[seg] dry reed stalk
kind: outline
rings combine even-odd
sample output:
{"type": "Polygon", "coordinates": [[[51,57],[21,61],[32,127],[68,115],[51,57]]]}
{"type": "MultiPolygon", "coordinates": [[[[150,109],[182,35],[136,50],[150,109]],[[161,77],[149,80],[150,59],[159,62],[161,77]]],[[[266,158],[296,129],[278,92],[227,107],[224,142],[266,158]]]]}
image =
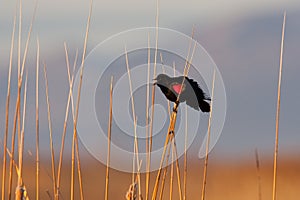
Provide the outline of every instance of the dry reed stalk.
{"type": "MultiPolygon", "coordinates": [[[[19,37],[18,62],[18,77],[22,77],[17,81],[21,81],[20,85],[22,86],[22,79],[24,71],[26,61],[27,57],[28,48],[31,35],[32,31],[33,24],[36,14],[37,6],[37,2],[35,2],[35,6],[29,29],[26,42],[25,44],[25,48],[22,62],[21,71],[20,73],[20,64],[21,57],[20,53],[21,45],[21,37],[22,11],[22,1],[20,0],[20,10],[19,33],[19,37]]],[[[18,121],[18,146],[20,146],[21,134],[20,110],[20,106],[19,104],[18,115],[17,113],[18,121]]],[[[12,183],[9,183],[10,188],[9,192],[10,195],[11,194],[11,193],[12,183]]],[[[11,195],[9,197],[10,200],[11,196],[11,195]]],[[[20,100],[19,103],[20,105],[20,100]]],[[[10,180],[11,182],[11,179],[10,180]]]]}
{"type": "Polygon", "coordinates": [[[258,182],[258,199],[260,200],[262,199],[261,184],[261,179],[260,170],[260,166],[259,157],[257,149],[255,149],[255,153],[256,165],[257,176],[258,182]]]}
{"type": "Polygon", "coordinates": [[[51,161],[51,169],[52,173],[53,191],[53,195],[57,194],[56,193],[56,188],[57,190],[56,184],[55,167],[55,159],[53,143],[52,130],[51,114],[50,109],[49,93],[48,88],[48,81],[47,76],[46,65],[44,62],[44,75],[46,91],[46,95],[47,109],[48,123],[49,133],[50,143],[51,161]]]}
{"type": "Polygon", "coordinates": [[[15,199],[18,200],[22,200],[24,196],[24,194],[23,194],[25,190],[24,190],[22,178],[23,166],[23,159],[24,141],[24,135],[25,123],[26,109],[27,91],[27,82],[28,74],[26,73],[25,87],[24,92],[23,107],[22,126],[20,142],[18,155],[19,157],[19,169],[17,186],[16,191],[16,195],[15,199]]]}
{"type": "Polygon", "coordinates": [[[19,30],[18,31],[18,59],[17,57],[18,61],[17,66],[18,72],[17,70],[18,74],[17,74],[19,78],[20,74],[21,62],[21,41],[22,25],[22,0],[19,0],[19,22],[18,26],[19,30]]]}
{"type": "MultiPolygon", "coordinates": [[[[164,187],[165,185],[165,181],[167,173],[169,160],[170,151],[172,148],[172,146],[170,145],[168,145],[168,151],[166,161],[166,167],[164,169],[163,176],[162,180],[160,193],[159,198],[161,200],[163,196],[164,187]]],[[[162,65],[162,70],[165,75],[165,69],[163,60],[162,55],[162,53],[160,53],[160,57],[162,65]]],[[[167,101],[168,105],[168,111],[169,117],[171,120],[171,108],[170,101],[167,101]]]]}
{"type": "MultiPolygon", "coordinates": [[[[184,68],[184,76],[187,72],[186,71],[186,69],[189,63],[190,52],[192,47],[192,43],[194,35],[195,27],[194,29],[194,25],[192,29],[192,34],[191,39],[189,43],[188,54],[187,52],[186,60],[184,68]]],[[[175,67],[175,64],[174,65],[175,67]]],[[[174,75],[175,77],[175,74],[174,75]]]]}
{"type": "Polygon", "coordinates": [[[177,175],[178,189],[179,196],[180,200],[182,200],[182,195],[181,182],[180,173],[179,160],[178,162],[179,158],[177,153],[177,149],[175,139],[175,134],[172,139],[173,149],[175,156],[176,171],[177,175]]]}
{"type": "MultiPolygon", "coordinates": [[[[149,146],[148,144],[149,150],[148,149],[149,154],[149,166],[150,166],[151,158],[152,144],[153,128],[154,114],[154,110],[155,92],[155,85],[152,85],[152,89],[151,104],[151,121],[149,129],[149,146]]],[[[157,60],[158,42],[158,35],[159,17],[159,0],[157,0],[156,3],[156,15],[155,26],[156,30],[155,32],[156,36],[155,41],[155,49],[154,60],[153,75],[153,79],[156,78],[156,72],[157,60]]],[[[146,200],[148,200],[148,195],[146,195],[146,200]]],[[[149,186],[149,177],[148,179],[148,188],[149,186]]],[[[150,167],[149,168],[150,171],[150,167]]]]}
{"type": "MultiPolygon", "coordinates": [[[[184,69],[184,74],[181,85],[183,85],[185,79],[183,78],[185,77],[189,76],[188,75],[191,63],[192,62],[196,47],[197,41],[195,41],[194,44],[192,53],[190,59],[188,59],[189,54],[187,55],[186,62],[184,69]]],[[[180,97],[181,93],[182,86],[179,91],[179,93],[177,97],[177,100],[178,102],[180,97]]],[[[193,28],[192,36],[191,38],[191,42],[193,39],[194,31],[194,27],[193,28]]],[[[190,42],[189,50],[190,52],[191,44],[190,42]]]]}
{"type": "Polygon", "coordinates": [[[137,196],[137,191],[136,193],[137,189],[137,185],[138,184],[134,183],[130,185],[128,190],[125,196],[126,200],[136,200],[137,196]]]}
{"type": "Polygon", "coordinates": [[[37,2],[36,0],[35,5],[32,18],[31,21],[28,33],[25,46],[25,49],[22,62],[21,75],[22,76],[23,76],[24,68],[26,62],[28,50],[30,40],[32,31],[32,29],[35,18],[37,10],[37,2]]]}
{"type": "Polygon", "coordinates": [[[72,95],[73,82],[76,65],[76,63],[78,55],[78,51],[76,51],[75,60],[74,60],[72,77],[71,78],[70,71],[69,58],[66,43],[64,43],[66,59],[66,63],[68,75],[69,85],[69,93],[66,108],[64,123],[63,132],[62,136],[60,154],[58,167],[57,178],[57,190],[55,195],[55,199],[59,199],[60,187],[61,169],[62,167],[63,155],[65,140],[67,124],[69,111],[70,103],[72,95]]]}
{"type": "MultiPolygon", "coordinates": [[[[177,152],[177,149],[175,139],[175,134],[173,130],[173,139],[172,137],[173,142],[173,146],[175,155],[176,169],[177,175],[178,187],[178,191],[180,199],[181,200],[182,198],[181,180],[180,175],[180,170],[177,152]]],[[[184,77],[188,76],[188,74],[190,67],[195,51],[197,42],[195,40],[193,50],[191,56],[189,60],[188,59],[189,53],[188,53],[186,61],[186,64],[184,68],[184,77]]],[[[188,51],[190,52],[192,41],[194,34],[194,26],[193,28],[192,35],[190,43],[189,50],[188,51]]],[[[181,93],[181,89],[182,89],[181,87],[179,93],[177,97],[177,101],[178,103],[181,93]]],[[[184,79],[184,78],[183,78],[182,83],[183,85],[184,79]]],[[[174,125],[173,129],[175,127],[175,123],[174,125]]],[[[175,122],[176,124],[176,120],[175,118],[175,122]]]]}
{"type": "MultiPolygon", "coordinates": [[[[72,140],[71,151],[71,167],[72,165],[71,170],[71,182],[70,187],[71,185],[70,192],[70,199],[73,200],[74,200],[74,193],[75,177],[74,179],[75,173],[75,151],[74,153],[75,149],[75,137],[73,136],[72,140]]],[[[72,134],[74,135],[74,133],[72,134]]],[[[75,133],[75,130],[74,131],[75,133]]]]}
{"type": "Polygon", "coordinates": [[[21,87],[20,82],[22,81],[18,81],[18,90],[16,103],[14,116],[13,127],[12,133],[11,146],[11,155],[10,160],[9,173],[9,177],[8,194],[8,199],[10,200],[11,198],[12,183],[13,173],[13,162],[14,158],[15,144],[15,138],[16,130],[17,120],[18,112],[20,104],[21,87]]]}
{"type": "Polygon", "coordinates": [[[147,74],[147,78],[146,97],[146,175],[145,192],[145,196],[146,200],[148,200],[149,196],[149,192],[150,174],[150,168],[151,162],[150,164],[149,149],[149,110],[149,100],[150,86],[149,88],[150,80],[150,57],[151,53],[150,48],[150,37],[148,32],[148,59],[147,74]]]}
{"type": "Polygon", "coordinates": [[[174,169],[174,148],[172,148],[172,154],[171,159],[172,157],[171,163],[172,161],[171,165],[170,176],[170,187],[169,196],[169,200],[172,200],[173,196],[173,185],[174,169]]]}
{"type": "MultiPolygon", "coordinates": [[[[171,139],[173,139],[174,135],[174,130],[176,122],[177,114],[177,113],[179,102],[178,100],[180,96],[181,91],[180,89],[177,99],[176,103],[174,105],[173,111],[171,117],[169,126],[168,133],[166,137],[165,143],[159,168],[156,179],[153,192],[152,195],[152,200],[155,200],[157,195],[158,186],[161,174],[162,166],[163,164],[166,151],[166,147],[170,140],[171,139]]],[[[194,45],[194,46],[191,57],[189,63],[188,60],[189,60],[187,56],[187,58],[186,65],[184,71],[184,76],[187,76],[193,56],[195,51],[196,45],[197,44],[195,40],[194,45]]],[[[177,173],[179,181],[179,185],[180,199],[181,197],[181,191],[179,171],[179,167],[178,158],[176,161],[177,173]]],[[[182,83],[183,85],[184,80],[183,78],[182,83]]],[[[192,37],[191,40],[193,39],[192,37]]],[[[176,149],[176,144],[175,147],[176,149]]]]}
{"type": "Polygon", "coordinates": [[[8,199],[11,200],[12,181],[13,175],[13,164],[14,156],[15,134],[16,130],[17,116],[20,98],[19,92],[20,88],[19,85],[21,62],[21,43],[22,17],[22,0],[19,0],[19,23],[18,42],[18,95],[16,103],[16,110],[14,118],[13,126],[12,139],[12,144],[11,148],[12,156],[10,160],[9,173],[8,193],[8,199]]]}
{"type": "Polygon", "coordinates": [[[72,95],[73,83],[75,70],[78,56],[78,51],[76,51],[75,60],[74,60],[72,77],[71,78],[70,69],[69,58],[66,43],[64,43],[66,60],[67,72],[68,72],[69,88],[69,93],[66,108],[64,123],[62,136],[60,154],[58,167],[57,178],[57,192],[55,196],[56,199],[59,199],[60,187],[61,170],[62,166],[63,156],[65,141],[66,131],[68,118],[69,112],[70,103],[72,95]]]}
{"type": "MultiPolygon", "coordinates": [[[[14,117],[12,137],[12,144],[11,148],[12,158],[10,162],[9,178],[8,195],[8,199],[11,200],[12,181],[13,175],[13,166],[12,161],[14,157],[14,149],[16,128],[17,118],[18,118],[20,122],[20,97],[22,84],[24,68],[25,66],[27,55],[29,43],[32,30],[33,23],[36,15],[37,6],[37,2],[36,2],[33,15],[31,21],[25,46],[24,55],[23,53],[22,67],[21,64],[21,34],[22,14],[22,0],[20,0],[19,5],[19,31],[18,52],[18,92],[16,104],[16,112],[14,117]]],[[[20,123],[19,123],[19,129],[17,130],[20,130],[20,123]]]]}
{"type": "Polygon", "coordinates": [[[184,171],[183,188],[183,200],[186,200],[187,186],[187,147],[188,131],[188,120],[187,105],[185,107],[185,135],[184,152],[184,171]]]}
{"type": "MultiPolygon", "coordinates": [[[[136,155],[136,159],[137,167],[139,164],[139,152],[136,129],[137,127],[137,120],[135,110],[135,106],[133,93],[131,75],[129,66],[128,55],[126,47],[125,48],[125,55],[126,67],[128,75],[129,84],[131,99],[132,115],[134,122],[134,155],[136,155]]],[[[133,167],[132,180],[132,184],[134,183],[135,165],[135,160],[133,157],[133,167]]],[[[141,192],[140,183],[138,183],[139,188],[138,189],[138,195],[140,198],[141,192]]],[[[138,172],[137,175],[138,180],[140,180],[140,175],[138,172]]]]}
{"type": "MultiPolygon", "coordinates": [[[[160,58],[162,66],[162,70],[163,74],[167,73],[165,71],[164,62],[162,57],[162,53],[160,53],[160,58]]],[[[170,118],[171,116],[171,108],[170,101],[167,101],[168,107],[168,112],[170,118]]]]}
{"type": "MultiPolygon", "coordinates": [[[[80,80],[78,88],[78,93],[76,105],[76,109],[74,123],[73,140],[75,140],[75,149],[77,160],[78,177],[79,181],[80,195],[80,199],[83,200],[84,198],[82,181],[81,170],[80,160],[78,143],[77,132],[77,128],[76,130],[77,125],[78,115],[80,100],[81,91],[83,75],[83,71],[84,67],[86,52],[88,37],[90,23],[92,11],[93,0],[90,0],[90,4],[89,13],[87,21],[87,23],[85,35],[83,52],[82,57],[82,61],[80,69],[80,80]]],[[[71,181],[71,189],[71,199],[74,199],[74,182],[71,181]]],[[[74,171],[75,163],[73,162],[74,160],[72,159],[72,171],[74,171]]],[[[72,148],[72,158],[75,158],[74,157],[73,146],[72,148]]]]}
{"type": "Polygon", "coordinates": [[[201,200],[204,200],[205,198],[206,189],[207,175],[208,160],[209,156],[209,148],[210,140],[211,128],[211,124],[213,108],[214,94],[215,80],[215,76],[216,72],[214,68],[212,86],[211,103],[210,108],[211,106],[210,112],[208,124],[208,131],[206,144],[206,148],[205,161],[203,175],[203,180],[202,191],[201,200]]]}
{"type": "Polygon", "coordinates": [[[165,180],[166,178],[167,172],[169,161],[170,152],[172,148],[171,145],[168,145],[168,151],[166,159],[166,167],[164,169],[163,176],[162,180],[160,193],[159,198],[159,200],[161,200],[163,197],[164,188],[165,184],[165,180]]]}
{"type": "Polygon", "coordinates": [[[110,96],[109,113],[108,130],[108,141],[107,146],[108,144],[107,151],[107,155],[106,172],[106,176],[105,193],[105,200],[108,200],[109,181],[109,177],[110,161],[110,153],[111,147],[110,149],[111,141],[111,137],[112,119],[112,115],[113,97],[113,76],[111,77],[110,90],[110,96]]]}
{"type": "Polygon", "coordinates": [[[276,198],[276,192],[277,174],[277,167],[278,149],[278,144],[279,126],[280,108],[281,87],[282,72],[283,56],[284,40],[285,30],[286,16],[286,12],[284,12],[284,15],[282,27],[281,50],[280,48],[280,61],[278,83],[277,100],[276,119],[276,131],[275,140],[274,157],[273,176],[273,182],[272,195],[272,199],[275,200],[276,198]]]}
{"type": "Polygon", "coordinates": [[[9,119],[9,115],[10,97],[11,79],[12,63],[13,55],[14,43],[14,39],[16,24],[16,16],[17,14],[14,15],[13,26],[12,34],[10,51],[9,66],[8,72],[7,89],[6,105],[5,120],[5,131],[3,141],[3,158],[2,177],[2,187],[1,191],[2,191],[1,195],[1,199],[4,200],[5,198],[5,189],[6,171],[6,157],[7,143],[8,133],[9,119]]]}
{"type": "Polygon", "coordinates": [[[137,117],[134,124],[134,131],[135,135],[134,137],[135,143],[134,147],[135,146],[136,162],[138,170],[137,171],[137,176],[136,176],[138,187],[138,199],[141,200],[142,200],[141,186],[140,169],[142,163],[142,159],[140,162],[139,160],[139,156],[138,158],[139,152],[138,147],[137,136],[136,132],[137,126],[137,117]]]}
{"type": "Polygon", "coordinates": [[[157,174],[155,183],[152,195],[152,200],[155,200],[156,198],[159,185],[159,183],[161,175],[162,167],[163,165],[166,152],[166,148],[171,138],[172,139],[174,136],[174,131],[176,122],[178,106],[179,104],[180,103],[176,102],[173,109],[172,115],[171,117],[169,126],[167,136],[166,134],[166,138],[162,155],[159,168],[157,174]]]}
{"type": "Polygon", "coordinates": [[[39,92],[38,87],[39,89],[39,58],[40,50],[39,39],[37,39],[37,52],[36,69],[36,200],[39,200],[39,97],[38,99],[39,92]]]}
{"type": "MultiPolygon", "coordinates": [[[[21,181],[23,186],[22,185],[23,193],[23,199],[28,200],[29,200],[29,195],[28,197],[26,186],[23,181],[21,177],[21,181]]],[[[13,159],[13,166],[15,167],[16,173],[18,176],[19,178],[19,169],[15,161],[13,159]]],[[[9,150],[10,149],[6,149],[6,152],[9,156],[11,159],[11,154],[9,150]]]]}
{"type": "MultiPolygon", "coordinates": [[[[172,157],[171,163],[170,178],[170,186],[169,195],[169,199],[172,200],[173,196],[173,185],[174,169],[174,150],[172,147],[172,154],[171,159],[172,157]]],[[[175,62],[173,62],[173,75],[175,78],[176,74],[176,69],[175,62]]]]}

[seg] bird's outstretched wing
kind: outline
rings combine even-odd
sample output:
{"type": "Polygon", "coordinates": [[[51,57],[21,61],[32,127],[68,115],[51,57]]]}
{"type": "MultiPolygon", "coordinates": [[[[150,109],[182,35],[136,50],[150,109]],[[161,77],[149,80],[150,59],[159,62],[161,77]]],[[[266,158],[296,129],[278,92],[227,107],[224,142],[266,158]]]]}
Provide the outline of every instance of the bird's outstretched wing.
{"type": "Polygon", "coordinates": [[[185,79],[186,88],[186,92],[184,93],[182,98],[184,98],[187,104],[197,110],[199,110],[199,106],[203,112],[209,112],[210,110],[210,105],[204,100],[210,100],[206,96],[202,89],[199,86],[197,82],[187,77],[185,79]]]}

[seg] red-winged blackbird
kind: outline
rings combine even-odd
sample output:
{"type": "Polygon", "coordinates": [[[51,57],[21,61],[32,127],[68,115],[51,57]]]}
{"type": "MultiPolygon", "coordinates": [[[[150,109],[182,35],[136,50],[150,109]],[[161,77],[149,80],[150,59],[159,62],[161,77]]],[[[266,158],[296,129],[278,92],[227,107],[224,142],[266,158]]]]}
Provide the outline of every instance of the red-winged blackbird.
{"type": "Polygon", "coordinates": [[[210,100],[205,94],[196,81],[187,77],[181,76],[172,78],[164,74],[159,74],[155,80],[157,81],[156,83],[167,98],[169,100],[173,102],[177,101],[178,94],[180,93],[178,101],[182,102],[186,101],[186,104],[193,108],[197,110],[201,109],[202,112],[210,112],[210,107],[209,103],[204,100],[210,100]]]}

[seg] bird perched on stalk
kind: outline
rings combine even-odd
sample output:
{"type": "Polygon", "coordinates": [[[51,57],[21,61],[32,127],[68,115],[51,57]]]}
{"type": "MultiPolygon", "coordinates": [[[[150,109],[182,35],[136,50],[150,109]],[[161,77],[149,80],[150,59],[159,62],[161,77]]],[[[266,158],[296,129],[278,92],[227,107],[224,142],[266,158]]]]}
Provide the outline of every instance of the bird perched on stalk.
{"type": "Polygon", "coordinates": [[[195,109],[198,110],[200,109],[203,112],[210,112],[210,104],[206,101],[210,101],[210,100],[199,86],[197,82],[185,76],[174,77],[170,77],[164,74],[160,74],[153,80],[157,80],[154,84],[158,86],[169,101],[176,102],[179,95],[178,103],[179,102],[186,102],[186,104],[195,109]]]}

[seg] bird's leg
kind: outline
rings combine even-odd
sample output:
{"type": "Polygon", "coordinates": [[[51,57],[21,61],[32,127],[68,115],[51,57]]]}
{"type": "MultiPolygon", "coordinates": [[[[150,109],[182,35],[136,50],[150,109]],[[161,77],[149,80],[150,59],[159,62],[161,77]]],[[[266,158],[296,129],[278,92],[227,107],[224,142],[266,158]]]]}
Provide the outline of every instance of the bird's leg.
{"type": "Polygon", "coordinates": [[[176,100],[173,108],[173,112],[177,113],[178,108],[179,104],[179,102],[180,101],[176,100]]]}
{"type": "Polygon", "coordinates": [[[177,112],[179,104],[179,101],[176,101],[174,105],[172,114],[169,128],[169,135],[173,135],[174,137],[174,132],[177,115],[177,112]]]}

